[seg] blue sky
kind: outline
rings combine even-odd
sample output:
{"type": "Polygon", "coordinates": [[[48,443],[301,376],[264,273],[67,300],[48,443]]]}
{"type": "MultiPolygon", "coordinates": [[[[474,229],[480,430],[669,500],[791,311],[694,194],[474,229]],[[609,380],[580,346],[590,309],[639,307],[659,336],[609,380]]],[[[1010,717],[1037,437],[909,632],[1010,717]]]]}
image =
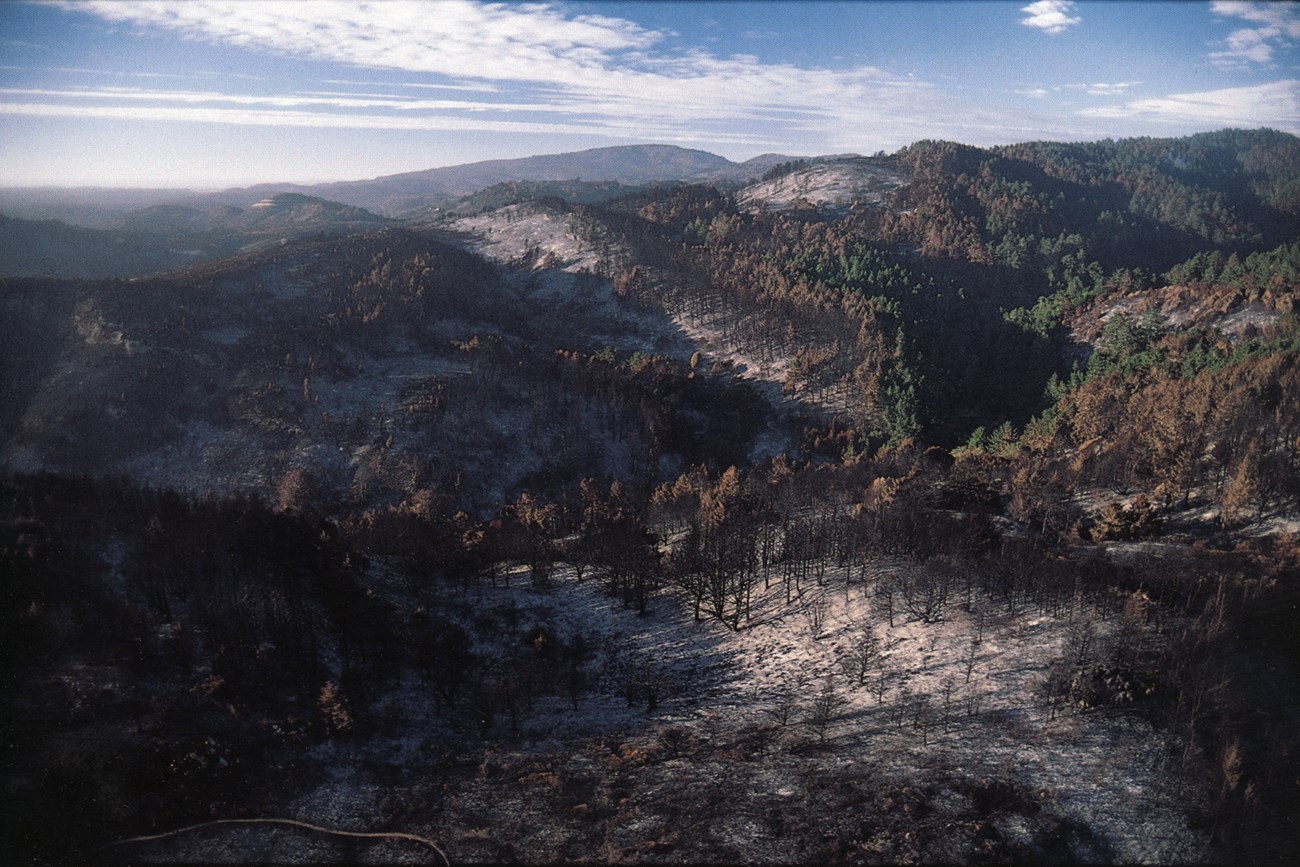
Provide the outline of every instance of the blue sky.
{"type": "Polygon", "coordinates": [[[186,0],[27,3],[0,2],[0,185],[223,186],[255,182],[354,179],[467,162],[622,144],[660,142],[704,149],[738,160],[770,151],[796,155],[890,152],[924,137],[990,145],[1029,140],[1180,135],[1219,128],[1268,126],[1300,135],[1300,5],[1266,2],[829,2],[509,3],[294,0],[289,2],[186,0]]]}

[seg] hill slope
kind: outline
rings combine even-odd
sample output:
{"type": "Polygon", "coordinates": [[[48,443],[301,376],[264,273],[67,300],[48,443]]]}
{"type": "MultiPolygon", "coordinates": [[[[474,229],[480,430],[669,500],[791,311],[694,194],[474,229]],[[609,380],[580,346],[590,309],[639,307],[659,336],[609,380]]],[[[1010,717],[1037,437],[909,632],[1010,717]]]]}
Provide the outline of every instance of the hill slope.
{"type": "Polygon", "coordinates": [[[126,283],[18,281],[0,285],[0,322],[7,333],[26,337],[5,354],[6,408],[2,462],[10,468],[96,474],[121,472],[154,484],[197,490],[252,491],[271,498],[288,472],[310,475],[323,501],[369,503],[403,497],[432,485],[468,509],[490,511],[520,490],[550,491],[588,475],[621,478],[644,488],[659,483],[693,461],[743,462],[769,423],[761,396],[724,375],[696,376],[685,363],[693,349],[666,321],[620,309],[608,285],[586,273],[496,267],[435,235],[390,231],[339,239],[298,242],[169,275],[126,283]]]}

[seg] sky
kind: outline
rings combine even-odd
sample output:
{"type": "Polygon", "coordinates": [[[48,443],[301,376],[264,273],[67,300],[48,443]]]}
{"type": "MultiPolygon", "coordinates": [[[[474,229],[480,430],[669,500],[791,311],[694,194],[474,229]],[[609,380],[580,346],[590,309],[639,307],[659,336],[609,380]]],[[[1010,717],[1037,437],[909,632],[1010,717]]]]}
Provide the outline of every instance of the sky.
{"type": "Polygon", "coordinates": [[[213,188],[254,183],[359,179],[462,163],[639,143],[676,144],[740,160],[764,153],[799,155],[891,152],[921,139],[946,139],[981,146],[1045,139],[1071,141],[1138,136],[1176,136],[1228,127],[1269,127],[1300,135],[1300,4],[1265,2],[1070,2],[1066,0],[929,2],[514,2],[486,4],[461,0],[338,2],[331,0],[194,0],[46,2],[0,1],[0,186],[115,186],[213,188]]]}

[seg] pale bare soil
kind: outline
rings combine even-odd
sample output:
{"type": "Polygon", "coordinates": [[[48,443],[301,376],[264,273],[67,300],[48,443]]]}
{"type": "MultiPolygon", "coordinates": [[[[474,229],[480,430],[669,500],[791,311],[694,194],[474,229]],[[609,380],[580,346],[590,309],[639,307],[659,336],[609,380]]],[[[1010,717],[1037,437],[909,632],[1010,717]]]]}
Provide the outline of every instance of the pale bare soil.
{"type": "Polygon", "coordinates": [[[864,158],[821,162],[776,178],[747,186],[737,193],[737,202],[742,209],[752,212],[779,211],[808,206],[833,211],[847,210],[851,205],[877,206],[883,204],[889,193],[909,183],[907,177],[894,170],[864,158]]]}
{"type": "MultiPolygon", "coordinates": [[[[1188,863],[1207,858],[1206,834],[1188,826],[1185,810],[1195,795],[1168,781],[1166,739],[1136,712],[1068,707],[1051,715],[1041,697],[1042,682],[1077,618],[1094,619],[1102,647],[1115,625],[1079,604],[1057,617],[1010,612],[981,595],[952,601],[936,624],[896,615],[893,627],[873,590],[900,563],[877,560],[849,575],[833,567],[788,603],[775,575],[769,592],[759,591],[752,621],[736,632],[716,620],[693,622],[689,602],[673,589],[656,596],[646,617],[624,609],[591,576],[579,583],[570,569],[558,567],[549,588],[535,588],[518,568],[503,588],[439,589],[445,610],[480,611],[474,631],[477,652],[506,657],[536,624],[557,635],[585,635],[594,649],[590,689],[575,706],[563,696],[538,697],[515,732],[499,717],[462,763],[448,765],[448,746],[466,737],[460,715],[434,713],[428,690],[411,674],[378,702],[387,721],[379,732],[327,742],[311,758],[325,773],[284,806],[283,816],[352,831],[401,830],[437,839],[452,861],[555,860],[795,863],[808,860],[806,818],[828,810],[829,786],[859,785],[890,794],[881,804],[903,803],[898,836],[926,826],[935,810],[951,826],[974,812],[973,798],[995,784],[1023,793],[1019,807],[993,813],[984,832],[1009,846],[1038,851],[1051,835],[1070,828],[1058,855],[1069,860],[1121,863],[1188,863]],[[849,649],[862,630],[871,630],[886,651],[884,700],[843,668],[849,649]],[[644,667],[662,683],[662,698],[653,712],[621,694],[619,673],[629,665],[644,667]],[[839,701],[823,742],[810,722],[812,701],[828,684],[839,701]],[[930,697],[930,713],[921,729],[907,710],[908,694],[930,697]],[[967,652],[976,631],[983,633],[967,681],[967,652]],[[814,631],[807,615],[824,600],[824,622],[814,631]],[[794,710],[782,721],[781,704],[789,699],[794,710]],[[920,798],[910,819],[907,798],[920,798]]],[[[342,845],[293,831],[229,826],[136,851],[161,860],[333,860],[433,862],[429,851],[398,841],[342,845]]],[[[913,850],[919,860],[966,861],[975,852],[909,849],[884,831],[863,843],[862,857],[888,863],[913,850]]],[[[834,811],[824,821],[871,822],[871,810],[845,818],[834,811]]],[[[1160,642],[1154,620],[1147,641],[1160,642]]]]}
{"type": "MultiPolygon", "coordinates": [[[[532,275],[517,282],[524,297],[574,304],[573,275],[584,271],[600,274],[614,274],[631,267],[632,255],[600,227],[577,216],[560,213],[538,203],[524,203],[453,221],[449,228],[467,235],[469,249],[502,264],[532,262],[532,275]]],[[[751,382],[763,392],[778,411],[802,408],[834,414],[852,409],[852,397],[846,388],[815,395],[784,393],[793,358],[792,354],[766,358],[739,342],[725,338],[727,327],[738,314],[724,308],[702,318],[683,310],[666,310],[669,319],[644,315],[618,303],[607,280],[597,289],[587,288],[587,310],[597,310],[613,326],[623,323],[634,326],[609,329],[642,335],[637,341],[611,340],[609,344],[627,351],[662,352],[684,360],[698,350],[705,361],[751,382]]],[[[904,180],[884,167],[834,163],[814,166],[817,180],[800,188],[820,191],[831,201],[842,195],[868,195],[853,184],[866,184],[875,200],[904,180]]],[[[752,188],[755,202],[767,194],[762,183],[752,188]]],[[[793,174],[764,184],[793,183],[793,174]]]]}
{"type": "Polygon", "coordinates": [[[1117,314],[1135,319],[1151,314],[1162,329],[1179,330],[1199,326],[1211,327],[1229,340],[1240,341],[1277,324],[1282,315],[1264,303],[1237,298],[1206,297],[1186,292],[1185,287],[1172,286],[1139,294],[1104,300],[1074,319],[1071,326],[1071,336],[1076,343],[1091,345],[1094,349],[1099,345],[1103,326],[1117,314]]]}

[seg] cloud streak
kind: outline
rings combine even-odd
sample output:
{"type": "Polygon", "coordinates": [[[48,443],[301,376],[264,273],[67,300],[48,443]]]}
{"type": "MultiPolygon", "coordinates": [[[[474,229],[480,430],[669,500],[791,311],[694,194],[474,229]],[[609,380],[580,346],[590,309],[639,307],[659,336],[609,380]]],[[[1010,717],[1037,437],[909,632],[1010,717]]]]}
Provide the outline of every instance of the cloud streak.
{"type": "Polygon", "coordinates": [[[89,89],[0,88],[0,95],[14,97],[29,97],[83,100],[142,102],[170,102],[182,104],[231,104],[245,106],[263,106],[275,108],[296,107],[317,107],[351,109],[364,108],[382,108],[405,112],[432,111],[542,111],[561,112],[572,111],[573,107],[525,103],[491,102],[447,99],[414,99],[384,94],[358,94],[347,92],[315,92],[304,94],[272,95],[232,94],[210,91],[147,90],[134,88],[105,87],[89,89]]]}
{"type": "MultiPolygon", "coordinates": [[[[593,132],[636,140],[651,138],[667,142],[692,141],[693,136],[673,127],[652,127],[633,122],[603,122],[591,129],[584,122],[567,120],[563,123],[454,117],[343,114],[288,110],[251,110],[204,107],[148,106],[78,106],[56,103],[0,102],[0,116],[47,118],[57,117],[100,120],[121,120],[219,124],[260,127],[289,127],[327,129],[547,134],[554,135],[593,132]]],[[[756,146],[772,144],[766,137],[740,132],[719,132],[713,136],[719,143],[756,146]]]]}
{"type": "Polygon", "coordinates": [[[1085,109],[1080,112],[1082,116],[1097,118],[1136,118],[1178,124],[1198,123],[1247,127],[1267,126],[1292,131],[1300,127],[1300,80],[1290,79],[1254,86],[1220,89],[1211,91],[1175,94],[1164,97],[1135,100],[1120,105],[1085,109]]]}

